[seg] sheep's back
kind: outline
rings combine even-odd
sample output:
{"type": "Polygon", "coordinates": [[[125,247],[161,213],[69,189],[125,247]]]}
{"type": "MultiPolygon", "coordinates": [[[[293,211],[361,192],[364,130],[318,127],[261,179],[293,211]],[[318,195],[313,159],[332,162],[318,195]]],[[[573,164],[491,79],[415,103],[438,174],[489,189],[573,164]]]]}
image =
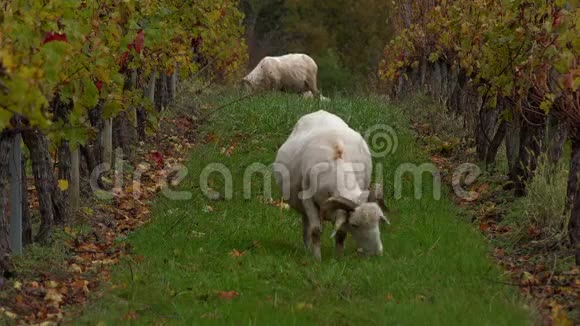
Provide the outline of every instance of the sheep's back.
{"type": "MultiPolygon", "coordinates": [[[[340,118],[325,111],[321,110],[302,117],[296,124],[291,134],[279,150],[275,162],[284,166],[289,173],[289,178],[291,193],[294,195],[303,190],[303,182],[312,167],[318,164],[336,164],[337,160],[341,160],[341,163],[362,163],[365,170],[357,174],[357,180],[361,188],[365,188],[369,185],[372,166],[370,152],[366,143],[360,134],[352,129],[340,118]],[[337,149],[341,152],[337,157],[337,149]]],[[[290,205],[301,212],[301,204],[295,195],[289,201],[290,205]]],[[[278,186],[282,187],[281,178],[277,177],[278,186]]]]}

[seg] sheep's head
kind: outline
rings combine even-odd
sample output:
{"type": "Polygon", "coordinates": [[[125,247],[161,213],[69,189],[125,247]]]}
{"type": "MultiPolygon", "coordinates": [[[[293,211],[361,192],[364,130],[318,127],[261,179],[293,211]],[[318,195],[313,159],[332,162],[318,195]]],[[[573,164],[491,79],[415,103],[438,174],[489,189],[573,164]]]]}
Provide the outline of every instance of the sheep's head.
{"type": "Polygon", "coordinates": [[[351,234],[356,242],[359,250],[368,255],[382,255],[383,249],[379,226],[382,221],[389,224],[389,222],[385,215],[386,207],[383,200],[382,186],[378,185],[373,185],[370,190],[367,201],[357,205],[355,202],[343,197],[331,197],[321,206],[321,215],[323,216],[337,210],[343,210],[347,214],[336,214],[335,227],[333,235],[339,230],[345,231],[351,234]]]}
{"type": "Polygon", "coordinates": [[[254,88],[251,82],[247,76],[243,78],[241,84],[243,90],[247,92],[253,92],[254,90],[254,88]]]}

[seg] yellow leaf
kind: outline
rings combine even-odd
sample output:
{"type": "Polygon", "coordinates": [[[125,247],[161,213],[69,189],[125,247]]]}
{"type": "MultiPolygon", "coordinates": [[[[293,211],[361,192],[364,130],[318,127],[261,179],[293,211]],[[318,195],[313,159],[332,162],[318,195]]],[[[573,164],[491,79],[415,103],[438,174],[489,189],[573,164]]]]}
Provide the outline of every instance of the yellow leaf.
{"type": "Polygon", "coordinates": [[[297,304],[296,305],[296,309],[300,311],[301,310],[310,310],[314,307],[313,306],[311,303],[307,303],[301,302],[297,304]]]}
{"type": "Polygon", "coordinates": [[[552,309],[552,314],[553,324],[556,326],[572,326],[573,324],[571,320],[567,317],[565,312],[563,311],[562,306],[558,304],[555,302],[551,303],[552,309]]]}
{"type": "Polygon", "coordinates": [[[56,281],[50,280],[45,283],[46,287],[54,289],[58,287],[58,283],[56,281]]]}
{"type": "Polygon", "coordinates": [[[4,314],[7,317],[11,319],[16,319],[18,316],[14,313],[5,309],[5,308],[0,307],[0,315],[4,314]]]}
{"type": "Polygon", "coordinates": [[[69,270],[74,273],[82,273],[82,268],[76,264],[75,265],[74,263],[69,266],[69,270]]]}
{"type": "Polygon", "coordinates": [[[58,180],[58,186],[61,191],[66,191],[69,187],[69,185],[68,180],[62,179],[60,180],[58,180]]]}
{"type": "Polygon", "coordinates": [[[61,294],[55,289],[48,289],[45,296],[44,300],[58,307],[59,304],[63,302],[64,298],[62,294],[61,294]]]}

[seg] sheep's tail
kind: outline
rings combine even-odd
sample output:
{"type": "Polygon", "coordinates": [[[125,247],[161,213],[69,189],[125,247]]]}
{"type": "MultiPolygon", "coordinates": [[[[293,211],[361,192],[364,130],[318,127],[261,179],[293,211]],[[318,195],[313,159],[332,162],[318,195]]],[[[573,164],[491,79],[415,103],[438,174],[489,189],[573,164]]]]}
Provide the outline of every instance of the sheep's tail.
{"type": "Polygon", "coordinates": [[[335,144],[333,148],[334,150],[334,160],[336,160],[343,159],[344,151],[344,143],[341,141],[343,140],[338,140],[335,144]]]}

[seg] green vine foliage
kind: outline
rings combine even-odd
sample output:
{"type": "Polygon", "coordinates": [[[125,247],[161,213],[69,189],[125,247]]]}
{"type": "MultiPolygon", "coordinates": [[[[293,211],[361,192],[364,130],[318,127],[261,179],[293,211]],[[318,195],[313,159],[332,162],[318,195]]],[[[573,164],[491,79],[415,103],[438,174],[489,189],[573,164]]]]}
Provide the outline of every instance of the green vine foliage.
{"type": "Polygon", "coordinates": [[[0,18],[0,130],[13,127],[13,116],[19,115],[32,127],[38,127],[54,139],[66,138],[73,143],[85,142],[89,134],[88,113],[100,100],[104,102],[103,118],[113,117],[132,106],[148,104],[139,91],[128,91],[123,89],[126,77],[123,70],[140,68],[145,74],[153,70],[164,73],[172,73],[176,67],[180,67],[180,73],[185,75],[200,69],[192,52],[192,42],[202,43],[197,53],[215,61],[215,67],[225,76],[230,76],[240,68],[247,58],[242,25],[243,15],[237,10],[238,2],[234,0],[97,0],[93,1],[63,0],[14,0],[2,4],[3,8],[0,18]],[[49,104],[56,96],[73,105],[66,121],[55,121],[49,104]]]}
{"type": "Polygon", "coordinates": [[[499,95],[525,100],[530,93],[539,94],[541,102],[538,109],[548,112],[552,107],[555,98],[562,96],[570,98],[577,94],[580,83],[579,53],[580,47],[580,10],[575,1],[514,0],[510,1],[482,0],[469,1],[449,0],[432,1],[423,0],[410,2],[400,1],[395,8],[395,21],[397,36],[386,46],[379,72],[384,80],[394,82],[406,69],[416,67],[423,57],[433,62],[440,60],[459,67],[482,88],[489,89],[489,99],[495,99],[499,95]],[[552,77],[556,70],[555,85],[552,77]]]}

